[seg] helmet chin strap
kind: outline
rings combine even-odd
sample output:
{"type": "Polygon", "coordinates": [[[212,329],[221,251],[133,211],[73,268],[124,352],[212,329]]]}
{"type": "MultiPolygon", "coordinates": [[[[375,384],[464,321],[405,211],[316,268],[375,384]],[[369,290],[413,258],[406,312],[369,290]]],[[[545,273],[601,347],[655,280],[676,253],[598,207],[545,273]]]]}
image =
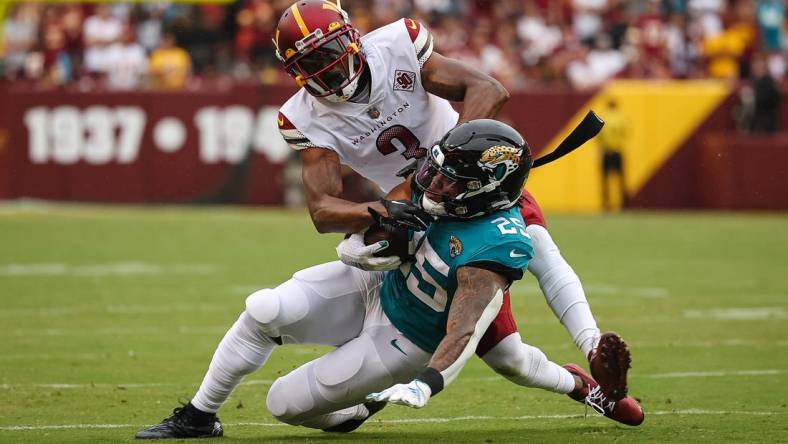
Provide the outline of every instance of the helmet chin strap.
{"type": "Polygon", "coordinates": [[[444,203],[443,202],[439,203],[432,200],[428,198],[426,194],[422,196],[422,206],[425,211],[429,214],[435,216],[443,216],[447,215],[444,203]]]}

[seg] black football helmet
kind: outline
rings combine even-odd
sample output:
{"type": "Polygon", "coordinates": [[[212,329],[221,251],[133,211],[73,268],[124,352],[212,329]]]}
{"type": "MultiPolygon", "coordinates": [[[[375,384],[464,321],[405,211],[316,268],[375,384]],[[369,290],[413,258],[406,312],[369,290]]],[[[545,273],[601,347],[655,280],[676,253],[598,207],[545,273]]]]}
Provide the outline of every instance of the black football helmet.
{"type": "Polygon", "coordinates": [[[413,179],[421,207],[431,215],[461,218],[470,218],[492,213],[500,209],[509,208],[517,204],[533,161],[529,146],[522,136],[513,128],[499,121],[488,119],[478,119],[460,124],[451,130],[428,151],[428,155],[418,167],[413,179]]]}

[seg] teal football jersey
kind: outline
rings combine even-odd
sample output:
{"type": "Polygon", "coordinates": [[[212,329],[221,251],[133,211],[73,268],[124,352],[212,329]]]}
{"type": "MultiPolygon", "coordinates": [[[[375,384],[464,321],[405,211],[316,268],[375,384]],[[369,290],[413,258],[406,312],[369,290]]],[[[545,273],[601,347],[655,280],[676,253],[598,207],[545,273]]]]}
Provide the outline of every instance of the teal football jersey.
{"type": "Polygon", "coordinates": [[[443,218],[431,224],[425,232],[415,234],[412,241],[416,243],[415,260],[386,274],[380,293],[383,310],[396,328],[423,350],[432,353],[445,335],[447,319],[453,296],[457,287],[456,272],[459,267],[475,264],[481,268],[490,269],[515,279],[520,279],[533,255],[533,247],[518,207],[514,207],[481,217],[465,220],[443,218]]]}

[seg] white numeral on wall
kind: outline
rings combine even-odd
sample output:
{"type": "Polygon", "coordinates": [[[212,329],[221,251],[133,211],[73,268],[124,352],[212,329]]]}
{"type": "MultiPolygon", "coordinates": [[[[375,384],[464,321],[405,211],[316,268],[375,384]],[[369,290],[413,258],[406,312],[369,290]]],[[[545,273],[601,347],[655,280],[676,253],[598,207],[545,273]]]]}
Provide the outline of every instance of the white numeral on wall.
{"type": "Polygon", "coordinates": [[[136,160],[145,124],[145,113],[138,107],[119,107],[115,109],[103,106],[92,106],[82,110],[73,106],[59,106],[51,109],[44,107],[37,107],[27,110],[23,119],[28,131],[28,152],[31,162],[38,164],[50,162],[65,165],[71,165],[82,160],[93,165],[100,165],[112,162],[129,163],[136,160]]]}

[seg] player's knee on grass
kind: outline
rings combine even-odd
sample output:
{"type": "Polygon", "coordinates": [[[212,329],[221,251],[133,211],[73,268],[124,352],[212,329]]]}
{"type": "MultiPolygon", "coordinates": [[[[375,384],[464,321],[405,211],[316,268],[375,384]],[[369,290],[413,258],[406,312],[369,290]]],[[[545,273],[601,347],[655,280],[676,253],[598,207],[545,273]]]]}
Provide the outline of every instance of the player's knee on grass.
{"type": "Polygon", "coordinates": [[[249,315],[259,322],[262,330],[271,337],[278,337],[282,336],[280,329],[299,321],[305,317],[310,309],[306,295],[294,286],[284,296],[283,284],[275,289],[260,289],[246,298],[246,310],[249,315]]]}
{"type": "Polygon", "coordinates": [[[368,393],[390,386],[394,382],[381,363],[376,360],[375,344],[368,334],[363,334],[351,342],[323,356],[300,367],[288,374],[276,380],[269,390],[267,398],[267,406],[272,415],[278,420],[293,425],[300,425],[307,419],[361,403],[368,393]]]}

